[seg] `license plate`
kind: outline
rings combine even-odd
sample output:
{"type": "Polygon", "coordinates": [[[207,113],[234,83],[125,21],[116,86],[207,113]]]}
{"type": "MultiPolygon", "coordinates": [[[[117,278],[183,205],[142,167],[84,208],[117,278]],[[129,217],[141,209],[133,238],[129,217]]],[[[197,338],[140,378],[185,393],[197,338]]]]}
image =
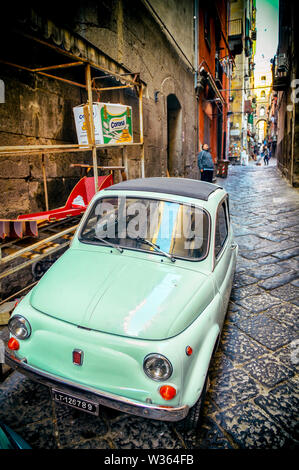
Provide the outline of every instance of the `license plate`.
{"type": "Polygon", "coordinates": [[[58,390],[52,389],[52,396],[54,400],[55,401],[81,410],[94,415],[98,415],[99,413],[99,406],[98,404],[73,395],[67,394],[63,392],[58,390]]]}

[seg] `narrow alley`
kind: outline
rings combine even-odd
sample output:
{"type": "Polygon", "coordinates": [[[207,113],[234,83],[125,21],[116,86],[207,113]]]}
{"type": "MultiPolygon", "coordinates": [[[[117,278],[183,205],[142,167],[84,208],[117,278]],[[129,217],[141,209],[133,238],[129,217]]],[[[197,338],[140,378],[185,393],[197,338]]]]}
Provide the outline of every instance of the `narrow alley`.
{"type": "Polygon", "coordinates": [[[117,412],[103,407],[98,418],[52,402],[48,388],[30,381],[17,372],[13,372],[0,386],[0,418],[26,439],[33,448],[48,449],[63,448],[110,449],[294,449],[298,444],[298,383],[296,379],[299,363],[298,320],[299,305],[298,278],[299,244],[298,236],[299,198],[298,190],[294,189],[281,177],[276,168],[275,161],[271,160],[269,166],[230,166],[228,179],[217,178],[217,183],[224,186],[229,193],[230,211],[239,253],[233,288],[220,344],[210,370],[211,383],[207,396],[202,424],[198,432],[181,433],[179,426],[145,419],[117,412]]]}
{"type": "MultiPolygon", "coordinates": [[[[19,437],[21,449],[98,449],[99,461],[103,455],[134,455],[136,449],[171,459],[148,463],[185,464],[184,460],[170,461],[175,456],[204,456],[204,450],[225,450],[225,458],[247,458],[241,450],[286,451],[298,449],[299,283],[299,65],[296,2],[292,0],[93,0],[72,2],[72,9],[58,1],[44,2],[29,0],[19,9],[7,1],[1,11],[0,96],[0,450],[14,448],[19,437]]],[[[199,468],[199,460],[188,461],[199,468]]]]}

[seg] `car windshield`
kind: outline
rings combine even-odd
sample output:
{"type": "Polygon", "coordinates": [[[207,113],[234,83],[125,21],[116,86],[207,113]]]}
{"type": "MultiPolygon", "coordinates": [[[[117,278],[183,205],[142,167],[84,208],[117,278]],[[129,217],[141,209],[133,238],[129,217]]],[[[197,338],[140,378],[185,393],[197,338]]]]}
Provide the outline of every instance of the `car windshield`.
{"type": "Polygon", "coordinates": [[[209,232],[209,218],[207,212],[197,206],[189,204],[174,202],[158,199],[131,197],[109,197],[98,199],[91,208],[79,235],[79,240],[85,243],[109,246],[116,248],[121,252],[125,249],[141,250],[167,256],[173,261],[178,257],[197,260],[205,258],[208,252],[209,232]]]}

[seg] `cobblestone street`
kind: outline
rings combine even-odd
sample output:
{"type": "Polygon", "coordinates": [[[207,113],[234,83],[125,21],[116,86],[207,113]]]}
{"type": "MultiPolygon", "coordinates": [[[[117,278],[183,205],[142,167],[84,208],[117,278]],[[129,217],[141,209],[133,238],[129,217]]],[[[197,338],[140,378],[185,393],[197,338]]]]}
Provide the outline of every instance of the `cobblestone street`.
{"type": "Polygon", "coordinates": [[[230,196],[230,209],[236,240],[239,246],[239,254],[233,289],[219,348],[214,358],[210,371],[211,384],[207,396],[202,426],[198,432],[181,433],[178,426],[144,419],[102,408],[100,417],[95,417],[52,402],[48,388],[34,383],[15,371],[0,386],[0,419],[21,435],[34,448],[51,449],[62,448],[119,449],[263,449],[295,448],[298,444],[298,390],[299,342],[298,338],[299,286],[298,272],[299,250],[299,193],[283,180],[271,160],[270,166],[230,166],[228,179],[218,179],[217,183],[225,187],[230,196]]]}

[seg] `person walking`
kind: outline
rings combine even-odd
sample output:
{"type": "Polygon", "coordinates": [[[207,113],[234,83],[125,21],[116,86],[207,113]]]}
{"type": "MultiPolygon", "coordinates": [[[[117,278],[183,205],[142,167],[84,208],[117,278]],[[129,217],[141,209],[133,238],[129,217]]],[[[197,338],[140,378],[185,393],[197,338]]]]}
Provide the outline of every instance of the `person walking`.
{"type": "Polygon", "coordinates": [[[210,151],[209,153],[209,148],[208,144],[203,144],[202,149],[202,150],[198,155],[198,165],[201,175],[201,179],[202,181],[211,182],[213,181],[213,175],[214,165],[212,157],[210,151]]]}
{"type": "Polygon", "coordinates": [[[259,155],[257,160],[256,165],[261,166],[261,162],[264,157],[264,146],[262,143],[259,148],[259,155]]]}
{"type": "Polygon", "coordinates": [[[264,152],[264,164],[267,165],[269,164],[269,152],[267,147],[265,147],[264,152]]]}
{"type": "Polygon", "coordinates": [[[254,146],[254,153],[253,158],[255,162],[257,160],[258,150],[258,146],[256,143],[254,146]]]}

